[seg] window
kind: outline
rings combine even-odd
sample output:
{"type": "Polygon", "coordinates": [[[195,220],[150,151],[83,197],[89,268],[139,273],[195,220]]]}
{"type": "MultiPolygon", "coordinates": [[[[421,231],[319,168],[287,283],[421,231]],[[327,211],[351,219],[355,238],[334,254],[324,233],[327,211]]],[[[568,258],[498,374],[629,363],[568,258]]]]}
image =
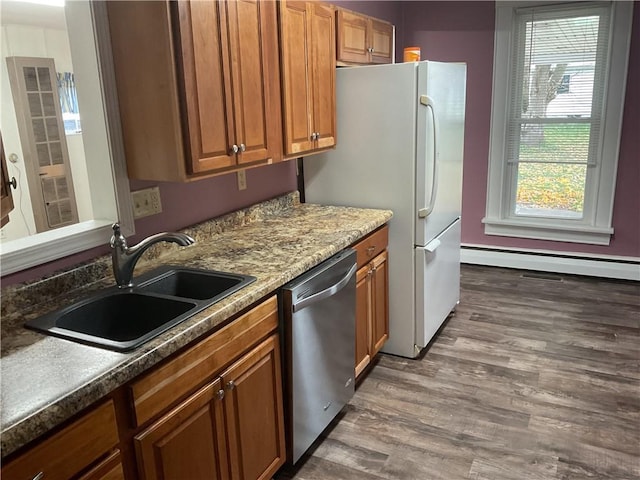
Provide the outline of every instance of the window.
{"type": "Polygon", "coordinates": [[[632,2],[573,2],[559,5],[498,2],[496,9],[496,32],[490,157],[486,216],[483,220],[486,234],[608,245],[612,232],[611,219],[630,38],[632,2]]]}

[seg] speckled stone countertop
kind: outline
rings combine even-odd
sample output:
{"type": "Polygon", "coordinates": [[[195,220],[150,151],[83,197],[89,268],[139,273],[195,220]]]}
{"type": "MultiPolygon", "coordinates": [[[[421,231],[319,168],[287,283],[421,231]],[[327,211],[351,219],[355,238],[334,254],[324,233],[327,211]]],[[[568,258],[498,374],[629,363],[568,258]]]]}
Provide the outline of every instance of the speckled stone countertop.
{"type": "Polygon", "coordinates": [[[277,289],[286,283],[390,220],[391,211],[301,204],[296,192],[204,223],[183,231],[196,239],[196,245],[183,248],[164,243],[153,247],[143,255],[135,271],[136,276],[159,265],[170,264],[252,275],[258,278],[255,282],[199,313],[132,352],[118,353],[40,334],[23,328],[25,321],[69,304],[97,290],[115,284],[110,269],[110,258],[106,257],[36,282],[6,287],[2,290],[1,373],[1,445],[3,457],[26,444],[135,377],[194,340],[213,330],[224,321],[277,289]]]}

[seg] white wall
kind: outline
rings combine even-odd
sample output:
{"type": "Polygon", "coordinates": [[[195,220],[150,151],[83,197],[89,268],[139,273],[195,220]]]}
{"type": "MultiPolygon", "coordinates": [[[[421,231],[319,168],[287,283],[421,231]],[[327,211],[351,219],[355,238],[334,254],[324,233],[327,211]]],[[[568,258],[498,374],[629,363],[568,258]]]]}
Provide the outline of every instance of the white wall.
{"type": "MultiPolygon", "coordinates": [[[[53,58],[57,72],[74,72],[67,32],[63,30],[22,25],[1,25],[1,47],[2,59],[0,67],[0,125],[7,159],[14,152],[19,160],[15,163],[8,161],[9,177],[15,177],[19,184],[18,189],[13,191],[15,207],[11,213],[9,223],[2,228],[2,240],[17,239],[36,232],[24,163],[24,156],[22,151],[13,101],[9,80],[6,60],[6,56],[17,56],[53,58]]],[[[67,141],[78,210],[79,220],[83,221],[93,219],[92,208],[82,135],[67,135],[67,141]]]]}

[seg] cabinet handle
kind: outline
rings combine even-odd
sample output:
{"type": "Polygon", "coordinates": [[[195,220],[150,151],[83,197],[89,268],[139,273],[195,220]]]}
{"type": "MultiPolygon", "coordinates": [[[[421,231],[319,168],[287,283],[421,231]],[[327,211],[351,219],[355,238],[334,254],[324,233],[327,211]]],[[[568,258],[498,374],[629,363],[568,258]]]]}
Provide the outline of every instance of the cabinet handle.
{"type": "Polygon", "coordinates": [[[32,480],[42,480],[40,479],[44,478],[44,472],[41,471],[34,476],[32,480]]]}
{"type": "Polygon", "coordinates": [[[246,148],[245,144],[241,143],[239,147],[240,152],[245,152],[246,148]]]}
{"type": "Polygon", "coordinates": [[[367,255],[370,256],[374,253],[376,246],[375,248],[375,244],[374,246],[369,246],[367,249],[367,255]]]}
{"type": "Polygon", "coordinates": [[[229,153],[237,154],[239,150],[239,149],[238,145],[234,144],[235,145],[232,145],[230,149],[232,151],[229,153]]]}
{"type": "Polygon", "coordinates": [[[235,382],[232,380],[226,384],[226,389],[229,390],[233,390],[236,386],[235,382]]]}
{"type": "Polygon", "coordinates": [[[216,393],[216,397],[219,401],[220,400],[224,399],[225,393],[223,389],[219,389],[216,393]]]}

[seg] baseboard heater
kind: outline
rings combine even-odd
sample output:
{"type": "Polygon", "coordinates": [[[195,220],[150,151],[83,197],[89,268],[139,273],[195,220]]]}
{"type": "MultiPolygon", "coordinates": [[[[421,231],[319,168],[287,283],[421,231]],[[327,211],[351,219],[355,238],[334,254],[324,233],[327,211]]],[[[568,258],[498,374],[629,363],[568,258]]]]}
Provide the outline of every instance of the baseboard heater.
{"type": "Polygon", "coordinates": [[[461,251],[461,263],[550,272],[640,281],[640,258],[630,257],[598,256],[579,255],[562,252],[505,249],[474,245],[463,245],[461,251]]]}

